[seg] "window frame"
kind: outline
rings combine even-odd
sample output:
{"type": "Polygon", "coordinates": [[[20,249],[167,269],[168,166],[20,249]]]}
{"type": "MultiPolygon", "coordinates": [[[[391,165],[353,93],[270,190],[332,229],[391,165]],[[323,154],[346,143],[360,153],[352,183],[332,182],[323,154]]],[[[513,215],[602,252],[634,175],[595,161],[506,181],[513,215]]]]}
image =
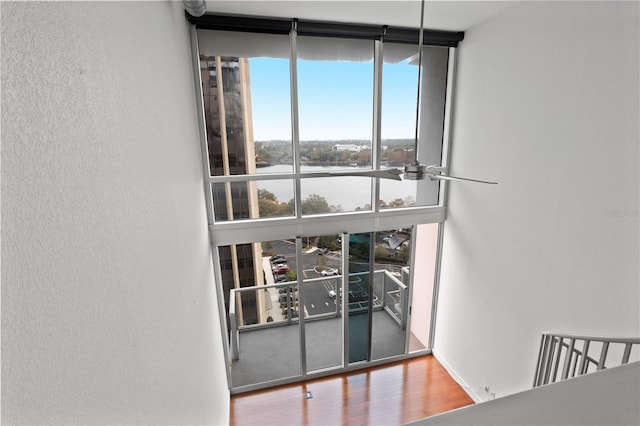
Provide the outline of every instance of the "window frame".
{"type": "MultiPolygon", "coordinates": [[[[285,239],[297,239],[309,236],[345,233],[378,232],[389,229],[414,226],[431,223],[439,223],[431,328],[428,352],[433,345],[443,230],[447,215],[448,181],[439,181],[438,205],[419,206],[380,210],[378,202],[372,203],[372,210],[366,211],[320,214],[304,217],[297,207],[295,217],[262,218],[218,222],[214,220],[212,184],[217,183],[248,182],[261,180],[294,179],[296,207],[301,205],[300,181],[305,178],[320,177],[311,172],[300,173],[297,127],[297,88],[292,82],[291,93],[293,102],[293,152],[295,161],[294,172],[264,175],[253,174],[225,176],[210,176],[208,149],[202,90],[197,34],[198,25],[192,24],[190,30],[199,132],[201,142],[206,208],[214,266],[214,275],[218,295],[222,290],[222,276],[218,248],[222,246],[285,239]]],[[[445,107],[443,125],[441,166],[448,168],[450,160],[452,109],[457,58],[457,43],[449,45],[446,84],[445,107]]],[[[380,101],[383,41],[377,40],[375,44],[374,69],[374,135],[372,139],[372,160],[374,171],[380,167],[380,125],[381,105],[380,101]]],[[[224,338],[225,357],[229,357],[229,336],[224,319],[226,311],[224,297],[217,297],[218,308],[222,320],[220,325],[224,338]]],[[[295,55],[292,53],[290,80],[296,82],[295,55]]],[[[373,178],[374,200],[379,200],[378,179],[373,178]]],[[[291,37],[292,52],[295,52],[296,34],[291,37]]],[[[230,369],[226,368],[228,381],[232,384],[230,369]]],[[[413,282],[413,267],[410,275],[413,282]]],[[[385,361],[368,364],[374,365],[385,361]]],[[[414,254],[412,249],[412,263],[414,254]]]]}
{"type": "MultiPolygon", "coordinates": [[[[395,226],[406,226],[424,223],[443,222],[446,218],[446,199],[447,181],[439,181],[438,205],[405,207],[392,209],[380,209],[379,202],[380,180],[372,177],[372,210],[308,215],[302,215],[301,208],[302,201],[301,182],[305,179],[324,177],[322,173],[300,172],[300,165],[298,127],[296,47],[297,35],[294,28],[290,37],[292,54],[290,60],[291,67],[292,129],[292,136],[294,164],[293,172],[262,174],[247,174],[211,176],[209,172],[209,159],[206,142],[206,129],[201,129],[201,134],[205,140],[203,144],[203,160],[205,187],[210,234],[212,243],[217,246],[258,238],[264,240],[283,238],[289,238],[321,232],[362,232],[383,230],[395,226]],[[215,220],[213,208],[212,184],[223,184],[244,183],[274,180],[294,180],[295,216],[267,218],[244,218],[236,220],[215,220]]],[[[383,54],[383,41],[377,40],[374,47],[374,110],[372,148],[372,170],[380,169],[381,134],[381,102],[383,54]]],[[[456,47],[449,47],[449,52],[442,147],[442,166],[448,166],[449,134],[451,114],[452,78],[455,71],[456,47]]],[[[193,26],[195,46],[195,59],[199,57],[197,50],[197,34],[193,26]]],[[[201,76],[196,72],[200,97],[201,76]]],[[[202,101],[198,102],[202,116],[204,112],[202,101]]],[[[201,117],[201,128],[205,119],[201,117]]],[[[371,170],[361,170],[365,174],[371,170]]]]}

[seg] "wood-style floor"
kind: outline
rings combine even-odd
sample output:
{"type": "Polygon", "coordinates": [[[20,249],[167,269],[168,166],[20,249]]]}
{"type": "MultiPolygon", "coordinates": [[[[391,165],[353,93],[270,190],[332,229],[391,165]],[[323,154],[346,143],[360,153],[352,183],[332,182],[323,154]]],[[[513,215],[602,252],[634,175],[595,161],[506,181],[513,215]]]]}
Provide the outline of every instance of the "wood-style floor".
{"type": "Polygon", "coordinates": [[[391,364],[269,389],[231,396],[230,426],[243,425],[398,425],[457,408],[473,404],[473,401],[449,375],[433,356],[429,355],[391,364]],[[312,392],[313,397],[307,400],[304,395],[308,391],[312,392]]]}

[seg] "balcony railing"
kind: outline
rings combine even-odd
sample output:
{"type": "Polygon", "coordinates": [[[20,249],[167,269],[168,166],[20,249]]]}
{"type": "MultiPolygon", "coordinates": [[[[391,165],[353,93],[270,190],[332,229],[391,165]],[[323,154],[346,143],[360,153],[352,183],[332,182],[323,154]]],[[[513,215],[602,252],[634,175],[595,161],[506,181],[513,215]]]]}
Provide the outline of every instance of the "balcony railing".
{"type": "MultiPolygon", "coordinates": [[[[230,356],[232,360],[239,360],[241,332],[263,328],[289,325],[299,322],[300,308],[305,313],[305,321],[313,321],[341,316],[342,310],[340,292],[342,275],[304,280],[305,303],[311,305],[315,298],[315,306],[328,305],[320,312],[311,312],[300,305],[297,281],[277,283],[250,287],[231,289],[229,302],[230,356]],[[254,294],[253,298],[259,311],[257,323],[246,323],[247,313],[242,311],[242,295],[254,294]]],[[[386,270],[375,270],[373,276],[373,310],[385,310],[405,331],[408,321],[408,287],[396,275],[386,270]]],[[[368,272],[350,274],[348,287],[350,313],[368,311],[368,272]]]]}
{"type": "Polygon", "coordinates": [[[594,371],[628,363],[635,345],[640,345],[640,338],[618,338],[594,337],[552,333],[543,333],[541,341],[533,387],[536,387],[556,382],[560,371],[559,381],[569,378],[589,373],[590,368],[594,371]],[[614,358],[609,356],[613,352],[617,352],[618,357],[614,358]]]}

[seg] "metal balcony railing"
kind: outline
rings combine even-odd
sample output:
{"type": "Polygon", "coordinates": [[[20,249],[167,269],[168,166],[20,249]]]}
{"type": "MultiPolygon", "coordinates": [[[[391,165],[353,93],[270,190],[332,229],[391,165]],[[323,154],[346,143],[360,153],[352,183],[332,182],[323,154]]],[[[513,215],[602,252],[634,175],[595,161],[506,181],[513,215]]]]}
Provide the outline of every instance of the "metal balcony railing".
{"type": "Polygon", "coordinates": [[[571,335],[545,332],[542,336],[533,387],[536,387],[599,370],[628,363],[635,344],[640,346],[640,338],[613,338],[571,335]],[[612,359],[609,355],[613,352],[618,352],[618,357],[612,359]]]}
{"type": "MultiPolygon", "coordinates": [[[[298,293],[298,281],[231,289],[229,301],[229,327],[230,339],[229,346],[230,358],[236,362],[240,357],[240,333],[245,331],[289,325],[298,323],[300,312],[305,312],[304,306],[299,306],[298,293]],[[282,315],[274,315],[269,322],[262,322],[251,324],[244,324],[242,319],[246,316],[242,311],[241,294],[256,293],[255,301],[260,299],[256,294],[271,291],[277,291],[279,295],[277,303],[271,301],[266,294],[263,299],[265,306],[261,306],[264,312],[270,309],[275,312],[282,310],[282,315]]],[[[398,324],[403,330],[407,328],[408,318],[408,287],[392,273],[387,270],[382,269],[374,271],[374,281],[371,287],[367,284],[362,288],[372,289],[374,298],[372,309],[378,310],[384,309],[398,324]]],[[[339,294],[341,275],[336,276],[308,279],[303,282],[304,287],[320,285],[327,291],[327,300],[329,296],[328,289],[332,289],[339,294]],[[324,286],[328,281],[332,282],[331,287],[324,286]]],[[[342,298],[338,296],[335,300],[335,308],[327,312],[313,315],[305,315],[305,321],[322,320],[336,317],[342,314],[342,298]]],[[[369,310],[368,301],[359,300],[358,295],[349,290],[348,312],[365,311],[369,310]]],[[[358,287],[358,283],[367,283],[361,277],[368,277],[368,272],[349,274],[349,288],[358,287]]],[[[404,270],[399,278],[404,278],[404,270]]]]}

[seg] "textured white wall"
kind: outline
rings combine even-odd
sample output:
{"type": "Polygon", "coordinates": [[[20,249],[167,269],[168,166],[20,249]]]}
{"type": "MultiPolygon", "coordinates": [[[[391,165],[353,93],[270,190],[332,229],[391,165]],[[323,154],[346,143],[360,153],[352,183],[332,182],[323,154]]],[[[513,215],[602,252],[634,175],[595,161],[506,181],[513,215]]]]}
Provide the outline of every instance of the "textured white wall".
{"type": "Polygon", "coordinates": [[[531,387],[541,332],[548,331],[614,336],[640,336],[639,255],[639,10],[637,2],[522,2],[467,33],[460,49],[451,174],[500,181],[498,186],[451,184],[450,215],[446,223],[435,352],[482,400],[488,395],[480,390],[487,384],[499,396],[531,387]]]}
{"type": "Polygon", "coordinates": [[[191,68],[188,29],[180,2],[66,2],[2,3],[2,424],[227,424],[229,400],[213,286],[191,68]]]}

